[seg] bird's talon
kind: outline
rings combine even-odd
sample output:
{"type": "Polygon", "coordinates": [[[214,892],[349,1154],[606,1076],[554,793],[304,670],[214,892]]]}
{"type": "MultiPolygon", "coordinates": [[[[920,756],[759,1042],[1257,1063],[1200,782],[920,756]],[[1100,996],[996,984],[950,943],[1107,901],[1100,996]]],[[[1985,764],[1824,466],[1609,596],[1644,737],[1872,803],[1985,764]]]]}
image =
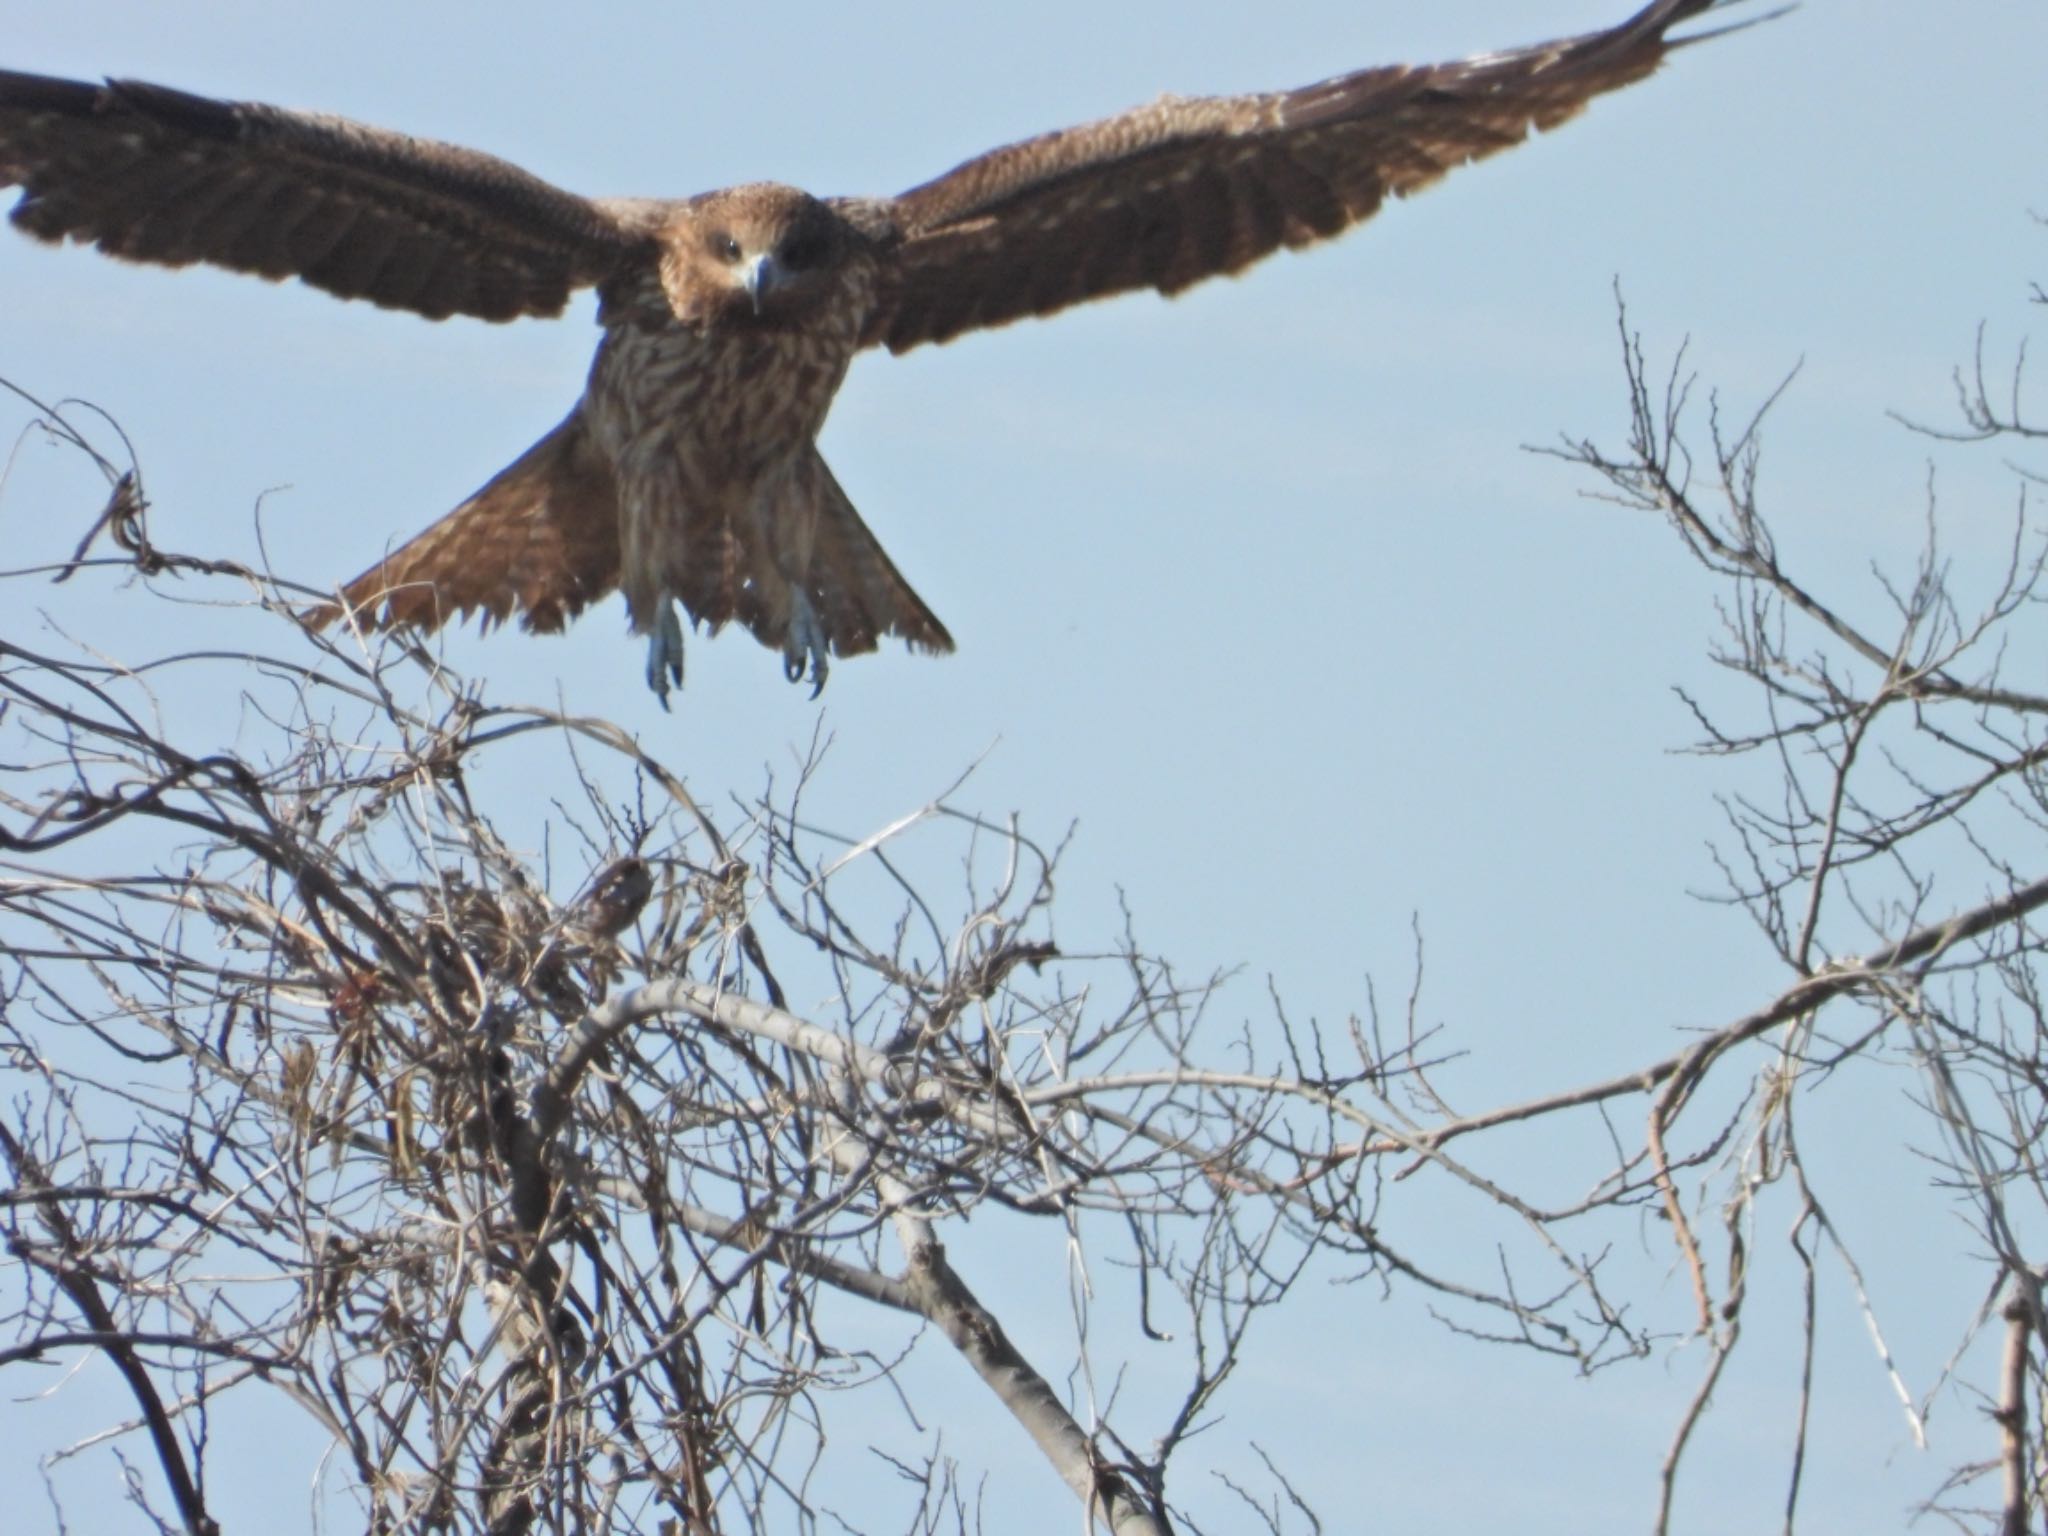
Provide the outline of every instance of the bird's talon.
{"type": "Polygon", "coordinates": [[[826,638],[817,618],[815,609],[802,587],[793,587],[790,623],[784,643],[784,668],[786,680],[793,684],[800,682],[808,671],[813,684],[810,697],[815,700],[822,692],[828,672],[828,651],[826,638]]]}
{"type": "Polygon", "coordinates": [[[683,683],[683,635],[672,601],[664,601],[660,618],[654,632],[650,635],[646,675],[648,685],[665,711],[669,709],[670,682],[679,690],[683,683]]]}

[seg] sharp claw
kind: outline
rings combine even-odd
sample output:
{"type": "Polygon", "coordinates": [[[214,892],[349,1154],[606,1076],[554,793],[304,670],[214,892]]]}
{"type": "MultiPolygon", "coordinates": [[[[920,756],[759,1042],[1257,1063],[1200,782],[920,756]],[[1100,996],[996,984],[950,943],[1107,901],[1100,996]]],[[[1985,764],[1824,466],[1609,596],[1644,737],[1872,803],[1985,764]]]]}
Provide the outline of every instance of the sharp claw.
{"type": "Polygon", "coordinates": [[[654,632],[650,635],[646,675],[648,686],[656,695],[665,712],[669,709],[668,698],[671,680],[677,689],[683,685],[683,634],[671,599],[661,603],[661,615],[654,632]]]}
{"type": "Polygon", "coordinates": [[[784,669],[786,680],[793,684],[802,681],[808,669],[813,685],[810,696],[813,700],[820,696],[829,670],[827,642],[808,596],[799,586],[793,589],[792,611],[788,632],[784,642],[784,669]]]}

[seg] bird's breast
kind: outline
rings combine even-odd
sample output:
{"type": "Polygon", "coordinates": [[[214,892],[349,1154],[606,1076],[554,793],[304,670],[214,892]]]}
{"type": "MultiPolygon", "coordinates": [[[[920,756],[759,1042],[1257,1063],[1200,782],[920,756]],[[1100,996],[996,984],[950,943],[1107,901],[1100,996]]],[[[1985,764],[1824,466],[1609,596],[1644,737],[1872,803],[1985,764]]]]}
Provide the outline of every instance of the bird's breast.
{"type": "Polygon", "coordinates": [[[587,401],[596,435],[627,482],[647,472],[674,472],[678,458],[688,479],[749,483],[815,440],[853,355],[856,339],[851,327],[789,328],[626,323],[609,329],[593,366],[587,401]]]}

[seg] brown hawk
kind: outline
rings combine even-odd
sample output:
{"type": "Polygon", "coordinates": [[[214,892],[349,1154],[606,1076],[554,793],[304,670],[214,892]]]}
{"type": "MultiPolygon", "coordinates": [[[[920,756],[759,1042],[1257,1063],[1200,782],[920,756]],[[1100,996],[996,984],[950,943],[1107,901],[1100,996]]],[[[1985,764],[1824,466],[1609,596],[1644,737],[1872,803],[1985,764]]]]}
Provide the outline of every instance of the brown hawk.
{"type": "Polygon", "coordinates": [[[550,633],[617,586],[624,592],[633,633],[651,636],[646,677],[661,699],[683,670],[677,602],[711,631],[736,620],[783,654],[787,676],[824,682],[828,656],[869,652],[885,634],[937,653],[954,642],[879,546],[814,444],[854,354],[877,344],[896,352],[1137,288],[1168,293],[1334,235],[1459,166],[1568,120],[1595,96],[1645,78],[1670,49],[1731,28],[1669,40],[1673,26],[1737,0],[1656,0],[1605,31],[1445,64],[1371,68],[1279,93],[1157,101],[1121,115],[999,148],[894,198],[818,198],[788,186],[754,183],[679,200],[580,198],[489,155],[326,116],[210,99],[140,82],[87,83],[0,72],[0,184],[24,188],[11,220],[43,240],[77,239],[118,257],[177,266],[200,260],[437,318],[558,315],[575,289],[596,287],[602,336],[583,396],[558,426],[456,509],[340,590],[368,625],[432,627],[470,612],[550,633]]]}

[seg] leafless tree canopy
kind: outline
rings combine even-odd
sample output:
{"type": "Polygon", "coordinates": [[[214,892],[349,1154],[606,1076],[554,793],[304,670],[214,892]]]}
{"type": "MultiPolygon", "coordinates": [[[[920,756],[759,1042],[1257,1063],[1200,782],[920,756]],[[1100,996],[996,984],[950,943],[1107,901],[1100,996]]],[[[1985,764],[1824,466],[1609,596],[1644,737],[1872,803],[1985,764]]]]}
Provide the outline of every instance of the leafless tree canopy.
{"type": "MultiPolygon", "coordinates": [[[[1131,1533],[1186,1529],[1320,1529],[1275,1450],[1261,1487],[1206,1476],[1194,1432],[1259,1442],[1230,1412],[1229,1375],[1304,1276],[1361,1278],[1486,1343],[1554,1354],[1566,1375],[1642,1358],[1666,1343],[1605,1255],[1648,1240],[1689,1286],[1697,1388],[1661,1467],[1661,1526],[1686,1491],[1678,1470],[1741,1332],[1757,1265],[1803,1273],[1808,1352],[1821,1308],[1865,1313],[1884,1363],[1887,1322],[1802,1155],[1802,1108],[1820,1094],[1869,1091],[1871,1066],[1915,1085],[1923,1151],[1968,1227],[1928,1236],[1981,1254],[1985,1305],[1953,1332],[2005,1331],[1996,1378],[1893,1384],[1913,1424],[1945,1390],[1989,1403],[1978,1455],[1929,1499],[1966,1529],[2027,1530],[2043,1479],[2041,1222],[2048,1049],[2038,911],[2048,899],[2042,541],[2020,506],[2002,579],[1958,591],[1930,521],[1925,558],[1869,594],[1781,561],[1758,492],[1763,413],[1734,426],[1676,362],[1656,365],[1623,323],[1629,414],[1619,441],[1559,444],[1623,508],[1660,515],[1721,587],[1716,661],[1748,688],[1736,713],[1697,703],[1701,751],[1769,766],[1730,781],[1723,873],[1787,978],[1749,1012],[1561,1094],[1458,1115],[1431,1088],[1449,1045],[1410,1004],[1323,1027],[1229,1001],[1136,943],[1055,937],[1056,845],[972,809],[972,781],[860,839],[835,838],[805,816],[810,773],[714,809],[612,723],[498,704],[421,651],[306,634],[292,616],[310,594],[256,571],[154,547],[134,466],[100,458],[103,422],[35,405],[34,426],[103,464],[110,499],[74,564],[0,577],[0,1029],[4,1367],[18,1397],[83,1357],[111,1364],[127,1401],[110,1439],[46,1451],[123,1457],[139,1529],[216,1530],[207,1492],[251,1453],[211,1430],[229,1400],[264,1399],[332,1439],[312,1497],[331,1519],[377,1531],[978,1530],[986,1447],[951,1442],[918,1412],[915,1354],[955,1351],[1074,1494],[1057,1519],[1131,1533]],[[1124,1398],[1091,1358],[1027,1359],[982,1275],[948,1257],[970,1217],[1062,1255],[1079,1340],[1113,1328],[1177,1363],[1172,1396],[1124,1398]],[[160,608],[164,640],[151,654],[110,657],[22,624],[39,583],[112,570],[108,601],[160,608]],[[1476,1155],[1514,1127],[1608,1149],[1566,1202],[1514,1187],[1476,1155]],[[193,602],[258,609],[263,645],[237,652],[180,648],[176,615],[193,602]],[[832,1492],[872,1445],[902,1474],[899,1507],[843,1510],[832,1492]],[[233,731],[192,734],[178,699],[237,700],[233,731]],[[1450,1219],[1487,1241],[1439,1244],[1450,1219]]],[[[1963,435],[2028,448],[2024,374],[1995,388],[1982,361],[1962,376],[1963,435]]],[[[1776,1469],[1797,1512],[1805,1414],[1776,1469]]]]}

